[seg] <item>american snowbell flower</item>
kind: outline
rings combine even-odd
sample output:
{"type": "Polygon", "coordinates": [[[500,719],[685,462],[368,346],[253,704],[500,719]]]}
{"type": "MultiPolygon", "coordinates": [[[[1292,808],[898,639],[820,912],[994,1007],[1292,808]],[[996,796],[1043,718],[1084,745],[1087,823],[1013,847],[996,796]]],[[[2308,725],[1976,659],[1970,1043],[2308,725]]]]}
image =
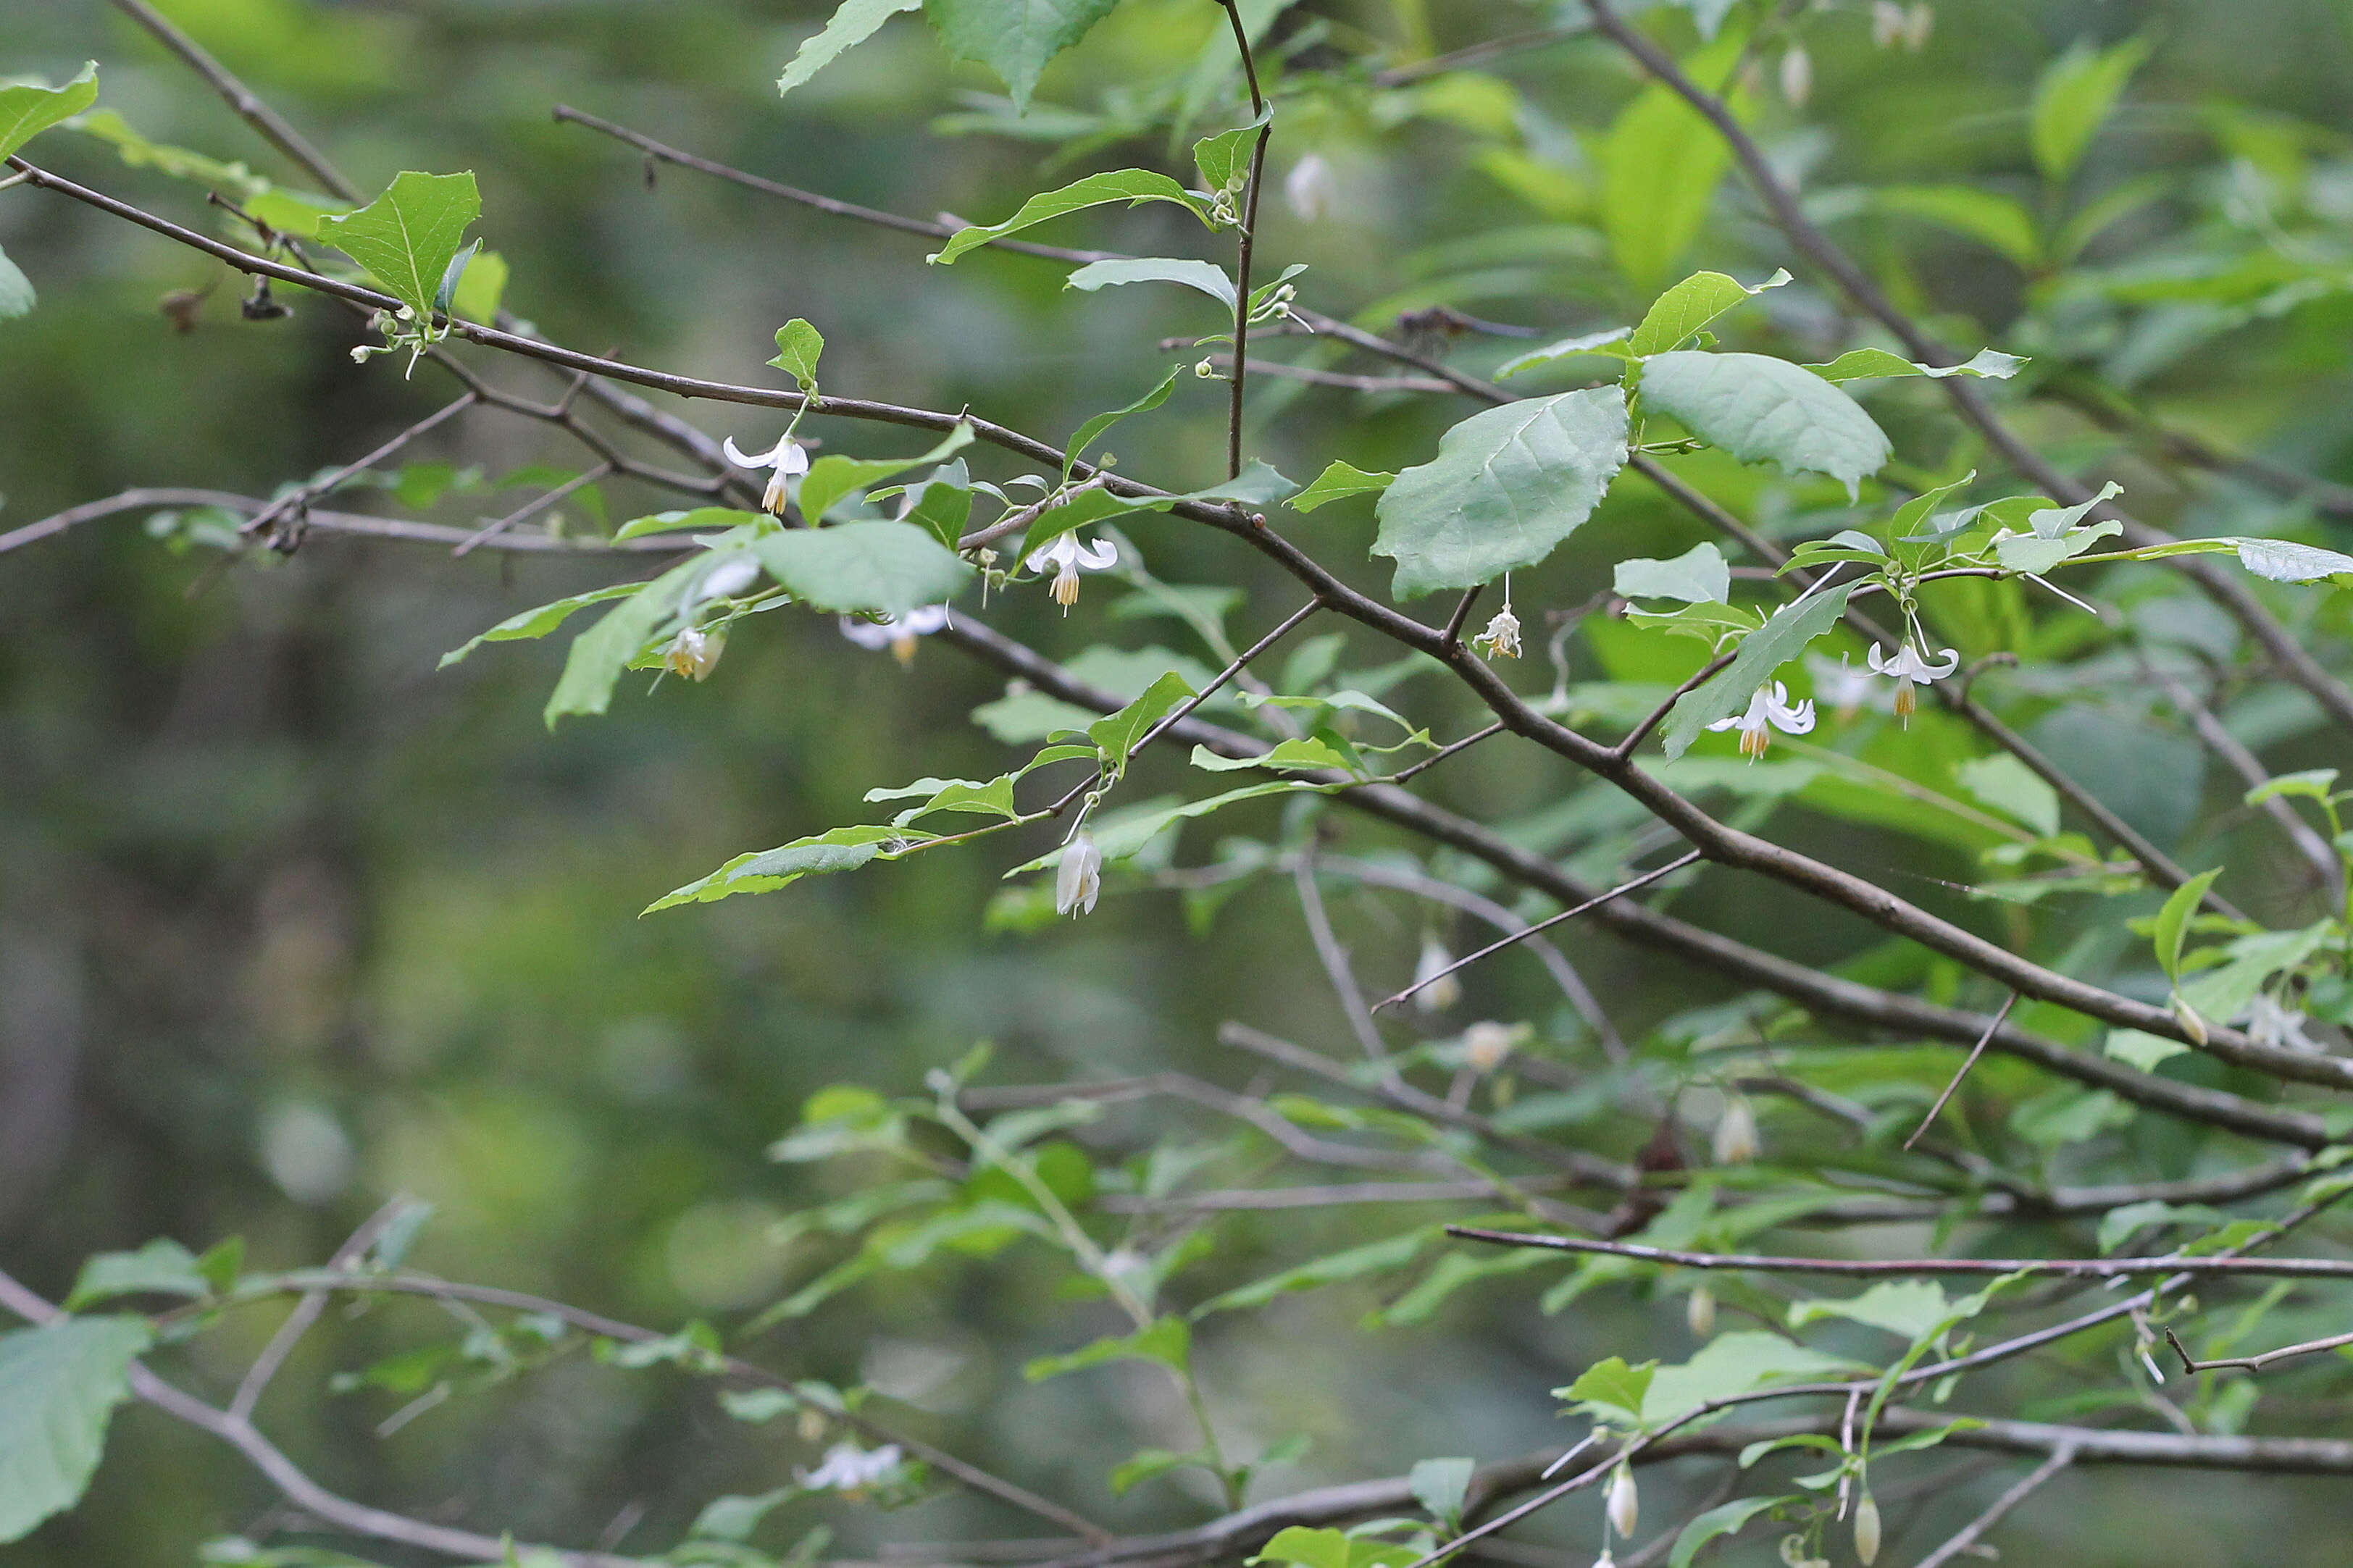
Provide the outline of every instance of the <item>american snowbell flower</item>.
{"type": "Polygon", "coordinates": [[[1892,679],[1897,683],[1893,710],[1898,718],[1906,722],[1918,705],[1915,687],[1951,676],[1959,665],[1959,652],[1951,648],[1944,649],[1936,661],[1926,658],[1907,639],[1894,656],[1886,656],[1875,643],[1867,657],[1871,670],[1892,679]]]}
{"type": "Polygon", "coordinates": [[[664,654],[663,666],[670,672],[700,682],[706,679],[721,658],[725,643],[724,633],[689,626],[680,631],[664,654]]]}
{"type": "Polygon", "coordinates": [[[1118,563],[1118,547],[1105,539],[1088,543],[1081,541],[1075,532],[1066,532],[1028,557],[1025,568],[1041,575],[1050,567],[1055,571],[1050,595],[1066,614],[1079,597],[1082,570],[1101,572],[1118,563]]]}
{"type": "Polygon", "coordinates": [[[1783,54],[1778,68],[1778,84],[1785,100],[1793,108],[1802,108],[1810,97],[1813,77],[1810,56],[1802,45],[1791,45],[1783,54]]]}
{"type": "Polygon", "coordinates": [[[1636,1529],[1639,1514],[1639,1500],[1635,1481],[1630,1467],[1622,1463],[1613,1473],[1607,1491],[1606,1512],[1612,1530],[1622,1539],[1630,1537],[1636,1529]]]}
{"type": "Polygon", "coordinates": [[[723,442],[723,453],[732,463],[743,468],[770,468],[774,472],[762,499],[763,510],[781,517],[786,503],[786,480],[807,472],[810,463],[807,450],[786,434],[769,451],[748,455],[739,448],[731,437],[723,442]]]}
{"type": "Polygon", "coordinates": [[[1462,1064],[1475,1073],[1484,1076],[1501,1068],[1509,1058],[1515,1043],[1515,1031],[1503,1024],[1488,1020],[1476,1023],[1466,1029],[1461,1038],[1462,1064]]]}
{"type": "Polygon", "coordinates": [[[1065,847],[1058,871],[1056,888],[1056,913],[1074,916],[1093,911],[1100,893],[1103,856],[1090,835],[1082,830],[1065,847]]]}
{"type": "Polygon", "coordinates": [[[1694,1337],[1704,1339],[1712,1337],[1716,1322],[1716,1301],[1712,1288],[1703,1285],[1692,1290],[1686,1300],[1687,1324],[1694,1337]]]}
{"type": "Polygon", "coordinates": [[[889,649],[903,667],[912,663],[919,638],[934,634],[950,625],[946,605],[919,606],[903,617],[885,615],[873,619],[849,616],[839,617],[841,636],[859,647],[871,650],[889,649]]]}
{"type": "Polygon", "coordinates": [[[1414,984],[1419,988],[1414,992],[1413,1001],[1416,1010],[1427,1015],[1444,1011],[1458,1003],[1462,993],[1460,982],[1448,971],[1453,961],[1444,945],[1434,935],[1425,936],[1413,976],[1414,984]]]}
{"type": "Polygon", "coordinates": [[[2260,1044],[2312,1054],[2323,1052],[2323,1046],[2305,1033],[2306,1014],[2288,1007],[2272,996],[2259,994],[2253,1002],[2244,1027],[2249,1038],[2260,1044]]]}
{"type": "Polygon", "coordinates": [[[1851,721],[1865,706],[1875,706],[1880,689],[1872,671],[1852,666],[1846,655],[1834,664],[1822,656],[1809,653],[1805,661],[1811,677],[1816,699],[1823,707],[1835,710],[1841,722],[1851,721]]]}
{"type": "Polygon", "coordinates": [[[1522,657],[1521,625],[1507,605],[1492,619],[1483,631],[1472,639],[1472,647],[1491,659],[1500,657],[1516,658],[1522,657]]]}
{"type": "Polygon", "coordinates": [[[1293,166],[1284,182],[1285,198],[1293,214],[1303,222],[1317,222],[1332,209],[1336,194],[1336,185],[1329,163],[1319,153],[1310,153],[1293,166]]]}
{"type": "Polygon", "coordinates": [[[1899,45],[1916,54],[1926,45],[1934,26],[1934,10],[1926,0],[1918,0],[1907,8],[1889,0],[1875,0],[1872,7],[1872,30],[1874,46],[1883,50],[1899,45]]]}
{"type": "Polygon", "coordinates": [[[1757,689],[1745,713],[1715,721],[1708,726],[1711,731],[1739,730],[1739,752],[1752,762],[1765,755],[1774,729],[1794,735],[1808,733],[1816,726],[1815,704],[1809,699],[1791,705],[1785,683],[1777,681],[1757,689]]]}
{"type": "Polygon", "coordinates": [[[829,1447],[818,1469],[798,1471],[796,1476],[802,1488],[808,1490],[831,1490],[855,1495],[892,1474],[902,1464],[902,1454],[898,1445],[888,1445],[870,1452],[846,1442],[829,1447]]]}
{"type": "Polygon", "coordinates": [[[1714,1131],[1712,1151],[1716,1163],[1725,1165],[1743,1163],[1756,1159],[1761,1148],[1757,1126],[1753,1111],[1745,1100],[1736,1097],[1728,1100],[1714,1131]]]}

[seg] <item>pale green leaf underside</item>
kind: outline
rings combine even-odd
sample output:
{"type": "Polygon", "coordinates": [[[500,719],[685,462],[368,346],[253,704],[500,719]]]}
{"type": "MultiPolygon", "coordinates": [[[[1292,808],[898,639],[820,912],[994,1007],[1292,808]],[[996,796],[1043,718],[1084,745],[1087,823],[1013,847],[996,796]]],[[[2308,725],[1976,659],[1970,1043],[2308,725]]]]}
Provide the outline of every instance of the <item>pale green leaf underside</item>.
{"type": "Polygon", "coordinates": [[[97,63],[91,60],[70,80],[55,89],[23,84],[0,87],[0,157],[11,156],[37,134],[90,107],[98,99],[97,63]]]}
{"type": "Polygon", "coordinates": [[[654,901],[641,914],[648,914],[690,903],[712,902],[738,894],[777,890],[805,876],[838,873],[859,868],[885,853],[892,841],[921,841],[925,836],[882,826],[855,826],[797,840],[777,848],[737,856],[710,874],[654,901]]]}
{"type": "Polygon", "coordinates": [[[1119,0],[924,0],[925,13],[944,47],[957,58],[986,65],[1006,82],[1018,111],[1024,111],[1043,67],[1114,9],[1119,0]]]}
{"type": "Polygon", "coordinates": [[[144,1320],[129,1317],[77,1318],[0,1336],[0,1542],[18,1542],[46,1519],[78,1502],[100,1457],[111,1411],[127,1396],[127,1367],[152,1342],[152,1331],[144,1320]]]}
{"type": "Polygon", "coordinates": [[[1167,281],[1188,287],[1207,295],[1231,310],[1238,300],[1236,287],[1223,268],[1204,259],[1148,258],[1095,262],[1076,269],[1068,279],[1066,287],[1092,292],[1104,287],[1147,281],[1167,281]]]}
{"type": "Polygon", "coordinates": [[[1128,169],[1097,174],[1028,199],[1011,217],[993,226],[971,226],[958,231],[929,260],[943,264],[952,263],[962,255],[990,241],[1064,215],[1093,206],[1124,202],[1132,206],[1148,201],[1167,201],[1183,206],[1207,222],[1206,213],[1198,198],[1169,176],[1153,171],[1128,169]]]}
{"type": "Polygon", "coordinates": [[[1665,560],[1636,559],[1618,563],[1613,574],[1613,590],[1621,596],[1667,598],[1697,604],[1722,604],[1729,598],[1730,569],[1719,548],[1711,542],[1704,542],[1678,557],[1665,560]]]}
{"type": "Polygon", "coordinates": [[[1689,340],[1720,316],[1759,293],[1789,283],[1791,275],[1778,268],[1766,282],[1751,289],[1725,274],[1709,271],[1696,273],[1664,292],[1651,306],[1630,337],[1629,347],[1633,355],[1645,357],[1668,352],[1689,340]]]}
{"type": "Polygon", "coordinates": [[[1939,367],[1907,361],[1883,349],[1863,348],[1846,352],[1829,363],[1804,367],[1832,384],[1868,378],[1922,376],[1939,379],[1957,375],[2009,380],[2030,360],[1992,349],[1983,349],[1963,364],[1939,367]]]}
{"type": "Polygon", "coordinates": [[[823,28],[803,43],[780,77],[776,87],[781,95],[801,84],[847,49],[867,39],[894,15],[920,8],[923,0],[845,0],[823,28]]]}
{"type": "Polygon", "coordinates": [[[1403,471],[1384,493],[1377,510],[1380,526],[1373,552],[1397,561],[1393,595],[1402,600],[1438,590],[1482,585],[1506,571],[1540,563],[1590,514],[1625,459],[1628,413],[1620,387],[1608,385],[1516,403],[1474,415],[1445,433],[1434,461],[1403,471]]]}
{"type": "Polygon", "coordinates": [[[1856,495],[1861,479],[1877,471],[1893,454],[1885,434],[1852,398],[1808,369],[1767,355],[1686,352],[1664,353],[1646,362],[1640,388],[1645,407],[1671,416],[1699,437],[1746,462],[1772,459],[1788,472],[1810,471],[1827,474],[1856,495]]]}

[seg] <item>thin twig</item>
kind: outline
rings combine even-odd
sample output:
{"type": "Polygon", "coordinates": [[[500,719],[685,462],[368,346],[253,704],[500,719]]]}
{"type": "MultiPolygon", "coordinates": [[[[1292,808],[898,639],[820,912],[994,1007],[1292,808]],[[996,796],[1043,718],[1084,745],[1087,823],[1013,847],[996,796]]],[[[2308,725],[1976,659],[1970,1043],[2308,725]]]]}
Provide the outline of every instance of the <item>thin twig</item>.
{"type": "Polygon", "coordinates": [[[1375,1005],[1374,1012],[1399,1004],[1425,987],[1487,956],[1654,882],[1701,859],[1703,851],[1694,850],[1657,868],[1643,873],[1614,888],[1497,941],[1430,975],[1417,980],[1411,985],[1375,1005]]]}
{"type": "Polygon", "coordinates": [[[452,557],[462,557],[507,531],[511,528],[557,505],[575,492],[613,475],[611,463],[601,463],[585,470],[512,511],[487,523],[451,549],[452,557]]]}
{"type": "Polygon", "coordinates": [[[1978,1541],[2025,1500],[2075,1462],[2077,1449],[2072,1446],[2056,1448],[2043,1463],[2003,1494],[1974,1521],[1923,1559],[1918,1568],[1940,1568],[1974,1546],[1978,1541]]]}
{"type": "Polygon", "coordinates": [[[2021,1275],[2038,1278],[2118,1279],[2155,1275],[2310,1279],[2353,1279],[2353,1260],[2228,1257],[2147,1257],[2116,1258],[1977,1258],[1845,1259],[1705,1253],[1576,1237],[1503,1232],[1466,1226],[1449,1226],[1450,1235],[1497,1244],[1611,1256],[1685,1268],[1861,1278],[2021,1275]]]}
{"type": "Polygon", "coordinates": [[[2019,994],[2013,990],[1989,1023],[1985,1032],[1971,1048],[1960,1066],[1914,1131],[1905,1141],[1901,1147],[1908,1152],[1929,1129],[2009,1016],[2019,999],[2019,994]]]}
{"type": "MultiPolygon", "coordinates": [[[[227,1409],[232,1419],[248,1418],[263,1393],[303,1336],[322,1313],[331,1297],[325,1292],[314,1291],[302,1296],[243,1377],[227,1409]]],[[[355,1266],[388,1224],[412,1202],[406,1196],[394,1196],[348,1237],[329,1258],[328,1268],[349,1268],[355,1266]]]]}
{"type": "Polygon", "coordinates": [[[2341,1334],[2290,1345],[2246,1357],[2196,1361],[2189,1354],[2176,1332],[2168,1327],[2165,1331],[2167,1340],[2180,1360],[2183,1372],[2189,1374],[2216,1370],[2243,1370],[2255,1373],[2274,1363],[2353,1345],[2353,1333],[2341,1334]]]}
{"type": "Polygon", "coordinates": [[[331,194],[355,204],[364,197],[329,159],[232,73],[144,0],[114,0],[115,5],[210,83],[230,107],[269,142],[308,173],[331,194]]]}

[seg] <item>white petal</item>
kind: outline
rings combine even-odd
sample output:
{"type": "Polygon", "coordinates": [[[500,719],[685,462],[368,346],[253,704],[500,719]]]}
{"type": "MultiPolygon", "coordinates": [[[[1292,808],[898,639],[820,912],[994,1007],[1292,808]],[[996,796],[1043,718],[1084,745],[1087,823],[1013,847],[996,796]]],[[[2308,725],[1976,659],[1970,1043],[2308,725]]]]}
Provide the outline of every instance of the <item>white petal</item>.
{"type": "Polygon", "coordinates": [[[1099,540],[1090,543],[1074,542],[1073,552],[1079,564],[1088,570],[1101,571],[1116,564],[1119,557],[1117,546],[1108,540],[1099,540]]]}
{"type": "Polygon", "coordinates": [[[780,440],[778,450],[771,455],[777,459],[775,465],[782,475],[796,476],[806,474],[810,468],[810,459],[807,449],[787,437],[780,440]]]}
{"type": "Polygon", "coordinates": [[[1887,658],[1879,644],[1874,643],[1866,658],[1869,667],[1873,672],[1883,675],[1894,675],[1899,672],[1894,666],[1901,659],[1903,648],[1894,659],[1887,658]]]}
{"type": "Polygon", "coordinates": [[[758,454],[745,454],[730,437],[723,441],[723,450],[727,458],[737,467],[748,468],[769,468],[775,466],[776,454],[775,450],[758,454]]]}
{"type": "Polygon", "coordinates": [[[843,616],[839,619],[841,636],[859,647],[874,650],[887,648],[901,634],[900,628],[886,623],[879,624],[850,616],[843,616]]]}
{"type": "Polygon", "coordinates": [[[1957,668],[1960,657],[1957,649],[1947,647],[1940,656],[1943,662],[1941,668],[1924,659],[1920,661],[1919,675],[1927,679],[1939,679],[1950,676],[1957,668]]]}
{"type": "Polygon", "coordinates": [[[1794,735],[1809,733],[1816,725],[1815,707],[1811,700],[1805,700],[1793,706],[1783,705],[1773,710],[1770,716],[1773,721],[1783,732],[1794,735]]]}
{"type": "Polygon", "coordinates": [[[906,634],[919,637],[931,635],[947,626],[950,623],[949,610],[945,605],[918,606],[907,616],[902,625],[902,630],[906,634]]]}

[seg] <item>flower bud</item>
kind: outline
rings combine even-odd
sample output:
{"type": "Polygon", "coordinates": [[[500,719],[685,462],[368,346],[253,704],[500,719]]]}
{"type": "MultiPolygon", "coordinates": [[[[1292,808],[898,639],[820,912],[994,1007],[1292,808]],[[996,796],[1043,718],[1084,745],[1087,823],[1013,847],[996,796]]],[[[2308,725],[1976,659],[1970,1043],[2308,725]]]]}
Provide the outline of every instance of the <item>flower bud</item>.
{"type": "Polygon", "coordinates": [[[1686,1306],[1687,1323],[1693,1334],[1701,1340],[1711,1337],[1715,1327],[1716,1301],[1711,1288],[1702,1285],[1692,1291],[1687,1298],[1686,1306]]]}
{"type": "Polygon", "coordinates": [[[1630,1538],[1636,1528],[1639,1516],[1639,1500],[1635,1481],[1629,1466],[1621,1463],[1614,1473],[1609,1485],[1606,1502],[1607,1516],[1611,1528],[1620,1538],[1630,1538]]]}
{"type": "Polygon", "coordinates": [[[1780,89],[1784,99],[1792,108],[1802,108],[1810,98],[1813,78],[1810,56],[1802,44],[1793,44],[1784,53],[1780,61],[1778,75],[1780,89]]]}
{"type": "Polygon", "coordinates": [[[1459,980],[1448,971],[1453,962],[1450,953],[1434,934],[1425,937],[1413,977],[1414,984],[1420,988],[1415,992],[1413,1000],[1416,1010],[1426,1015],[1445,1011],[1461,1001],[1461,988],[1459,980]]]}
{"type": "Polygon", "coordinates": [[[2171,999],[2170,1007],[2177,1020],[2192,1044],[2201,1047],[2207,1045],[2209,1038],[2208,1026],[2201,1015],[2177,993],[2171,999]]]}
{"type": "Polygon", "coordinates": [[[1100,874],[1103,858],[1089,834],[1082,830],[1065,847],[1056,879],[1056,913],[1074,916],[1092,911],[1100,893],[1100,874]]]}
{"type": "Polygon", "coordinates": [[[1715,1129],[1712,1152],[1716,1163],[1725,1165],[1742,1163],[1757,1159],[1761,1148],[1757,1126],[1753,1113],[1745,1099],[1734,1098],[1729,1100],[1715,1129]]]}
{"type": "Polygon", "coordinates": [[[1875,1561],[1882,1544],[1882,1522],[1880,1511],[1871,1493],[1865,1490],[1857,1508],[1854,1524],[1854,1545],[1858,1560],[1867,1568],[1875,1561]]]}

